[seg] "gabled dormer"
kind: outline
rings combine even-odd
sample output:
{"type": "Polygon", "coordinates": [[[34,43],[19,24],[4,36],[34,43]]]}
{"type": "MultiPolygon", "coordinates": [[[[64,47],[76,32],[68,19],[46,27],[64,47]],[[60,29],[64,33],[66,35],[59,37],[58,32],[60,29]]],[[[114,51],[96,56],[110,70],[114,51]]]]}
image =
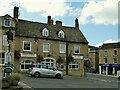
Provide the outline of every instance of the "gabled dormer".
{"type": "Polygon", "coordinates": [[[42,31],[42,35],[48,37],[49,35],[49,30],[46,28],[45,27],[42,31]]]}
{"type": "Polygon", "coordinates": [[[58,37],[60,38],[64,38],[65,36],[65,34],[63,30],[60,30],[58,33],[58,37]]]}
{"type": "Polygon", "coordinates": [[[14,18],[7,14],[4,16],[3,17],[2,22],[3,22],[2,26],[5,27],[15,27],[15,24],[16,22],[14,18]]]}

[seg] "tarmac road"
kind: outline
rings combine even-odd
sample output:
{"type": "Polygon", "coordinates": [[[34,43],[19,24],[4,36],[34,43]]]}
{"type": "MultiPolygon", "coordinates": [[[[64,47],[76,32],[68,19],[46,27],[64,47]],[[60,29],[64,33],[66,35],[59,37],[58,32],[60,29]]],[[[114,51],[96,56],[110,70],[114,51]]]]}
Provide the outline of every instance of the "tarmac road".
{"type": "Polygon", "coordinates": [[[94,74],[92,77],[92,73],[90,77],[90,74],[88,78],[88,76],[84,77],[80,77],[68,76],[64,76],[64,78],[62,79],[46,78],[39,78],[31,77],[27,75],[24,75],[21,79],[21,81],[33,88],[38,88],[36,89],[40,88],[38,89],[43,88],[87,88],[85,89],[90,88],[101,88],[101,90],[103,90],[105,88],[107,89],[108,88],[112,90],[116,89],[114,90],[118,89],[119,85],[119,82],[117,78],[113,77],[113,78],[112,77],[108,77],[100,78],[100,75],[99,77],[95,77],[94,74]],[[113,79],[107,79],[110,78],[111,78],[113,79]]]}

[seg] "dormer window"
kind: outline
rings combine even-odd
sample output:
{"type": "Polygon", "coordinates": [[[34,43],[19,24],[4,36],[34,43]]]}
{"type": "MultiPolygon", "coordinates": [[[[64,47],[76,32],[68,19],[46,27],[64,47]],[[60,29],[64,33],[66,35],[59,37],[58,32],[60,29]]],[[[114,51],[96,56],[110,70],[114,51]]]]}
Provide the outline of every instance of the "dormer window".
{"type": "Polygon", "coordinates": [[[58,36],[60,38],[64,38],[64,33],[61,29],[61,31],[59,31],[58,36]]]}
{"type": "Polygon", "coordinates": [[[6,27],[10,27],[11,23],[9,19],[6,19],[4,22],[4,26],[6,27]]]}
{"type": "Polygon", "coordinates": [[[42,35],[47,37],[48,35],[49,37],[49,32],[47,28],[44,28],[42,32],[42,35]]]}

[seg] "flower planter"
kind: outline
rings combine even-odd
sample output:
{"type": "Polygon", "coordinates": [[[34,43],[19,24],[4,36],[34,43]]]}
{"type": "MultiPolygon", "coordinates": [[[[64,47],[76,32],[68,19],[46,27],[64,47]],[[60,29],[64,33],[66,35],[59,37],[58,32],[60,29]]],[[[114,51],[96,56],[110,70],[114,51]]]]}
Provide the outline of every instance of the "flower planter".
{"type": "Polygon", "coordinates": [[[4,81],[2,83],[2,89],[8,89],[10,86],[8,82],[4,81]]]}

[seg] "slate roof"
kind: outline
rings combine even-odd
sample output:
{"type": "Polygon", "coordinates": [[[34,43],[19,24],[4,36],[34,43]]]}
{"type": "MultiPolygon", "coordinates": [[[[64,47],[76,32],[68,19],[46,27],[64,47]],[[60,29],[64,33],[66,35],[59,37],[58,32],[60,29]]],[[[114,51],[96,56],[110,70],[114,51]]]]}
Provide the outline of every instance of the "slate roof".
{"type": "Polygon", "coordinates": [[[116,48],[120,48],[120,42],[115,42],[117,43],[108,43],[104,44],[99,48],[104,49],[109,49],[116,48]]]}
{"type": "Polygon", "coordinates": [[[80,30],[74,27],[61,26],[53,25],[49,25],[45,23],[34,22],[30,21],[24,20],[19,19],[16,32],[16,36],[24,37],[39,38],[53,40],[67,41],[70,42],[88,43],[88,42],[80,30]],[[49,30],[49,35],[48,37],[42,36],[42,31],[45,27],[46,28],[49,30]],[[61,30],[63,30],[65,34],[65,38],[62,38],[64,39],[58,37],[58,32],[61,30]]]}

